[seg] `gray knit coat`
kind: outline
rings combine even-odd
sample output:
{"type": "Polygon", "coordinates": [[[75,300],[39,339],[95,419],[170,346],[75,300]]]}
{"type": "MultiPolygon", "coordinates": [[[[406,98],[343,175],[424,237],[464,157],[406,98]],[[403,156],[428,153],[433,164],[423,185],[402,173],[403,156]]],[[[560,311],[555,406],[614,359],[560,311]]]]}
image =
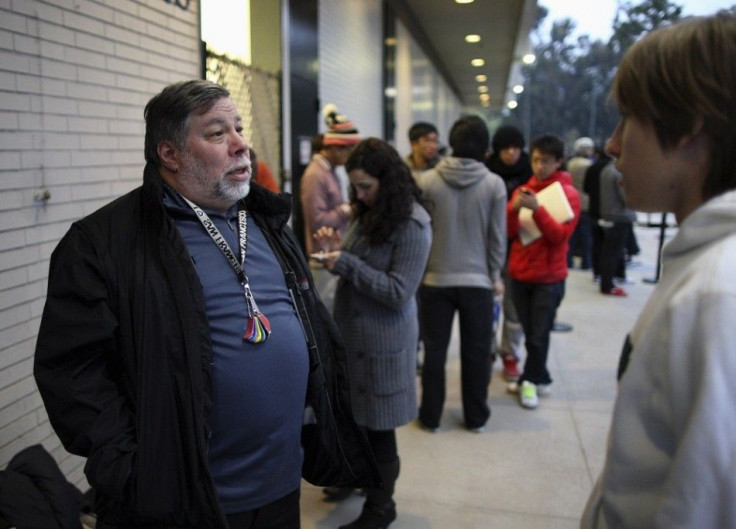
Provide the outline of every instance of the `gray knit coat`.
{"type": "Polygon", "coordinates": [[[414,419],[417,413],[415,378],[418,331],[417,309],[415,295],[424,271],[431,244],[432,232],[429,215],[423,207],[415,203],[409,220],[397,226],[387,242],[379,244],[370,244],[363,235],[359,223],[353,222],[344,236],[342,252],[332,271],[340,276],[335,296],[334,317],[343,335],[346,344],[353,413],[358,424],[374,430],[386,430],[396,428],[414,419]]]}

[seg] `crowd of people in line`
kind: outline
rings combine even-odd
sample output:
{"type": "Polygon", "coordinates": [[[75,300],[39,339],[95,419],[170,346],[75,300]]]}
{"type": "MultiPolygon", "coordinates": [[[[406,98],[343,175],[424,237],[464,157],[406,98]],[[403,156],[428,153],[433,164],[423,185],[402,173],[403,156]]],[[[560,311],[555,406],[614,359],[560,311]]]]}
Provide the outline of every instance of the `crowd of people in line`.
{"type": "Polygon", "coordinates": [[[87,458],[86,475],[95,492],[99,527],[298,528],[300,479],[325,487],[325,495],[336,501],[360,487],[366,496],[360,516],[342,529],[384,528],[398,517],[393,491],[401,469],[395,429],[414,421],[427,432],[439,433],[446,391],[445,368],[454,316],[459,318],[462,410],[466,429],[481,433],[490,417],[488,390],[493,357],[500,357],[509,388],[524,409],[536,409],[554,381],[547,365],[550,337],[570,266],[590,269],[603,295],[624,296],[625,262],[636,211],[673,211],[681,228],[664,253],[663,278],[625,344],[606,464],[582,518],[582,527],[735,527],[733,442],[736,438],[736,357],[733,353],[736,286],[731,270],[736,258],[736,100],[736,16],[723,13],[651,32],[625,53],[612,88],[623,117],[604,149],[585,137],[575,142],[573,159],[566,161],[564,140],[550,133],[533,138],[526,153],[524,136],[513,126],[500,127],[491,138],[485,121],[474,115],[461,116],[449,129],[449,154],[440,157],[439,131],[430,123],[417,123],[408,131],[412,152],[404,158],[385,140],[365,137],[333,104],[324,109],[327,131],[317,139],[299,191],[305,222],[305,249],[289,229],[290,199],[252,182],[266,172],[250,152],[238,110],[226,89],[208,81],[185,81],[168,86],[146,104],[143,185],[72,225],[54,252],[33,370],[50,419],[66,449],[87,458]],[[502,311],[501,343],[495,344],[494,312],[502,311]],[[420,396],[416,393],[417,353],[422,349],[420,396]],[[343,186],[335,169],[342,165],[349,179],[343,186]]]}

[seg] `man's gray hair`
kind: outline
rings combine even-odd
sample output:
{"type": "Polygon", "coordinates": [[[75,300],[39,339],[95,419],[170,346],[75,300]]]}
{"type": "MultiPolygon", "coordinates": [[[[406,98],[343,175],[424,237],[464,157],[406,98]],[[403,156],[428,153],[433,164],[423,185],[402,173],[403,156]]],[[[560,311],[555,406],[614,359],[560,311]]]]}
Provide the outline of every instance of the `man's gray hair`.
{"type": "Polygon", "coordinates": [[[191,80],[176,83],[168,86],[148,101],[144,111],[144,118],[146,122],[145,144],[144,151],[146,163],[153,163],[156,168],[160,167],[161,162],[158,155],[158,147],[161,141],[172,141],[179,149],[184,147],[188,130],[189,119],[192,114],[201,114],[207,112],[217,101],[230,95],[227,89],[215,83],[204,80],[191,80]]]}

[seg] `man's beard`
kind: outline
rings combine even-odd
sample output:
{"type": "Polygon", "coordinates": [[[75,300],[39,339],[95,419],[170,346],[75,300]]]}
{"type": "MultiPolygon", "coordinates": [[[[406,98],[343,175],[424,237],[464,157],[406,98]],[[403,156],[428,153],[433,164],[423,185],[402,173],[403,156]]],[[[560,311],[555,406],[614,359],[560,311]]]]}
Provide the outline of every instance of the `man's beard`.
{"type": "MultiPolygon", "coordinates": [[[[180,174],[180,178],[186,181],[202,190],[207,194],[209,199],[220,204],[231,206],[248,195],[250,190],[250,178],[244,182],[236,182],[230,181],[227,177],[228,173],[244,163],[246,163],[247,157],[242,161],[235,162],[225,169],[215,181],[208,177],[206,168],[200,159],[196,158],[188,151],[184,151],[184,159],[188,168],[180,174]]],[[[250,173],[252,176],[252,167],[250,173]]]]}

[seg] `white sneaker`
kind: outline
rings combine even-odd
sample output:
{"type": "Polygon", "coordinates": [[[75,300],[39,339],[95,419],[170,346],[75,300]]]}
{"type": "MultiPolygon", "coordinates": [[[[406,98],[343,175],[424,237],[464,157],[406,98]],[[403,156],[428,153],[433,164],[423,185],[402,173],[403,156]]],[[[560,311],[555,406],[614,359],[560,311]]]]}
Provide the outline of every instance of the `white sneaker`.
{"type": "Polygon", "coordinates": [[[519,394],[519,398],[521,406],[528,409],[534,409],[538,407],[539,401],[537,393],[537,386],[534,384],[525,380],[521,383],[519,394]]]}
{"type": "Polygon", "coordinates": [[[537,387],[537,393],[539,397],[546,397],[550,396],[552,392],[551,389],[551,384],[538,384],[537,387]]]}

